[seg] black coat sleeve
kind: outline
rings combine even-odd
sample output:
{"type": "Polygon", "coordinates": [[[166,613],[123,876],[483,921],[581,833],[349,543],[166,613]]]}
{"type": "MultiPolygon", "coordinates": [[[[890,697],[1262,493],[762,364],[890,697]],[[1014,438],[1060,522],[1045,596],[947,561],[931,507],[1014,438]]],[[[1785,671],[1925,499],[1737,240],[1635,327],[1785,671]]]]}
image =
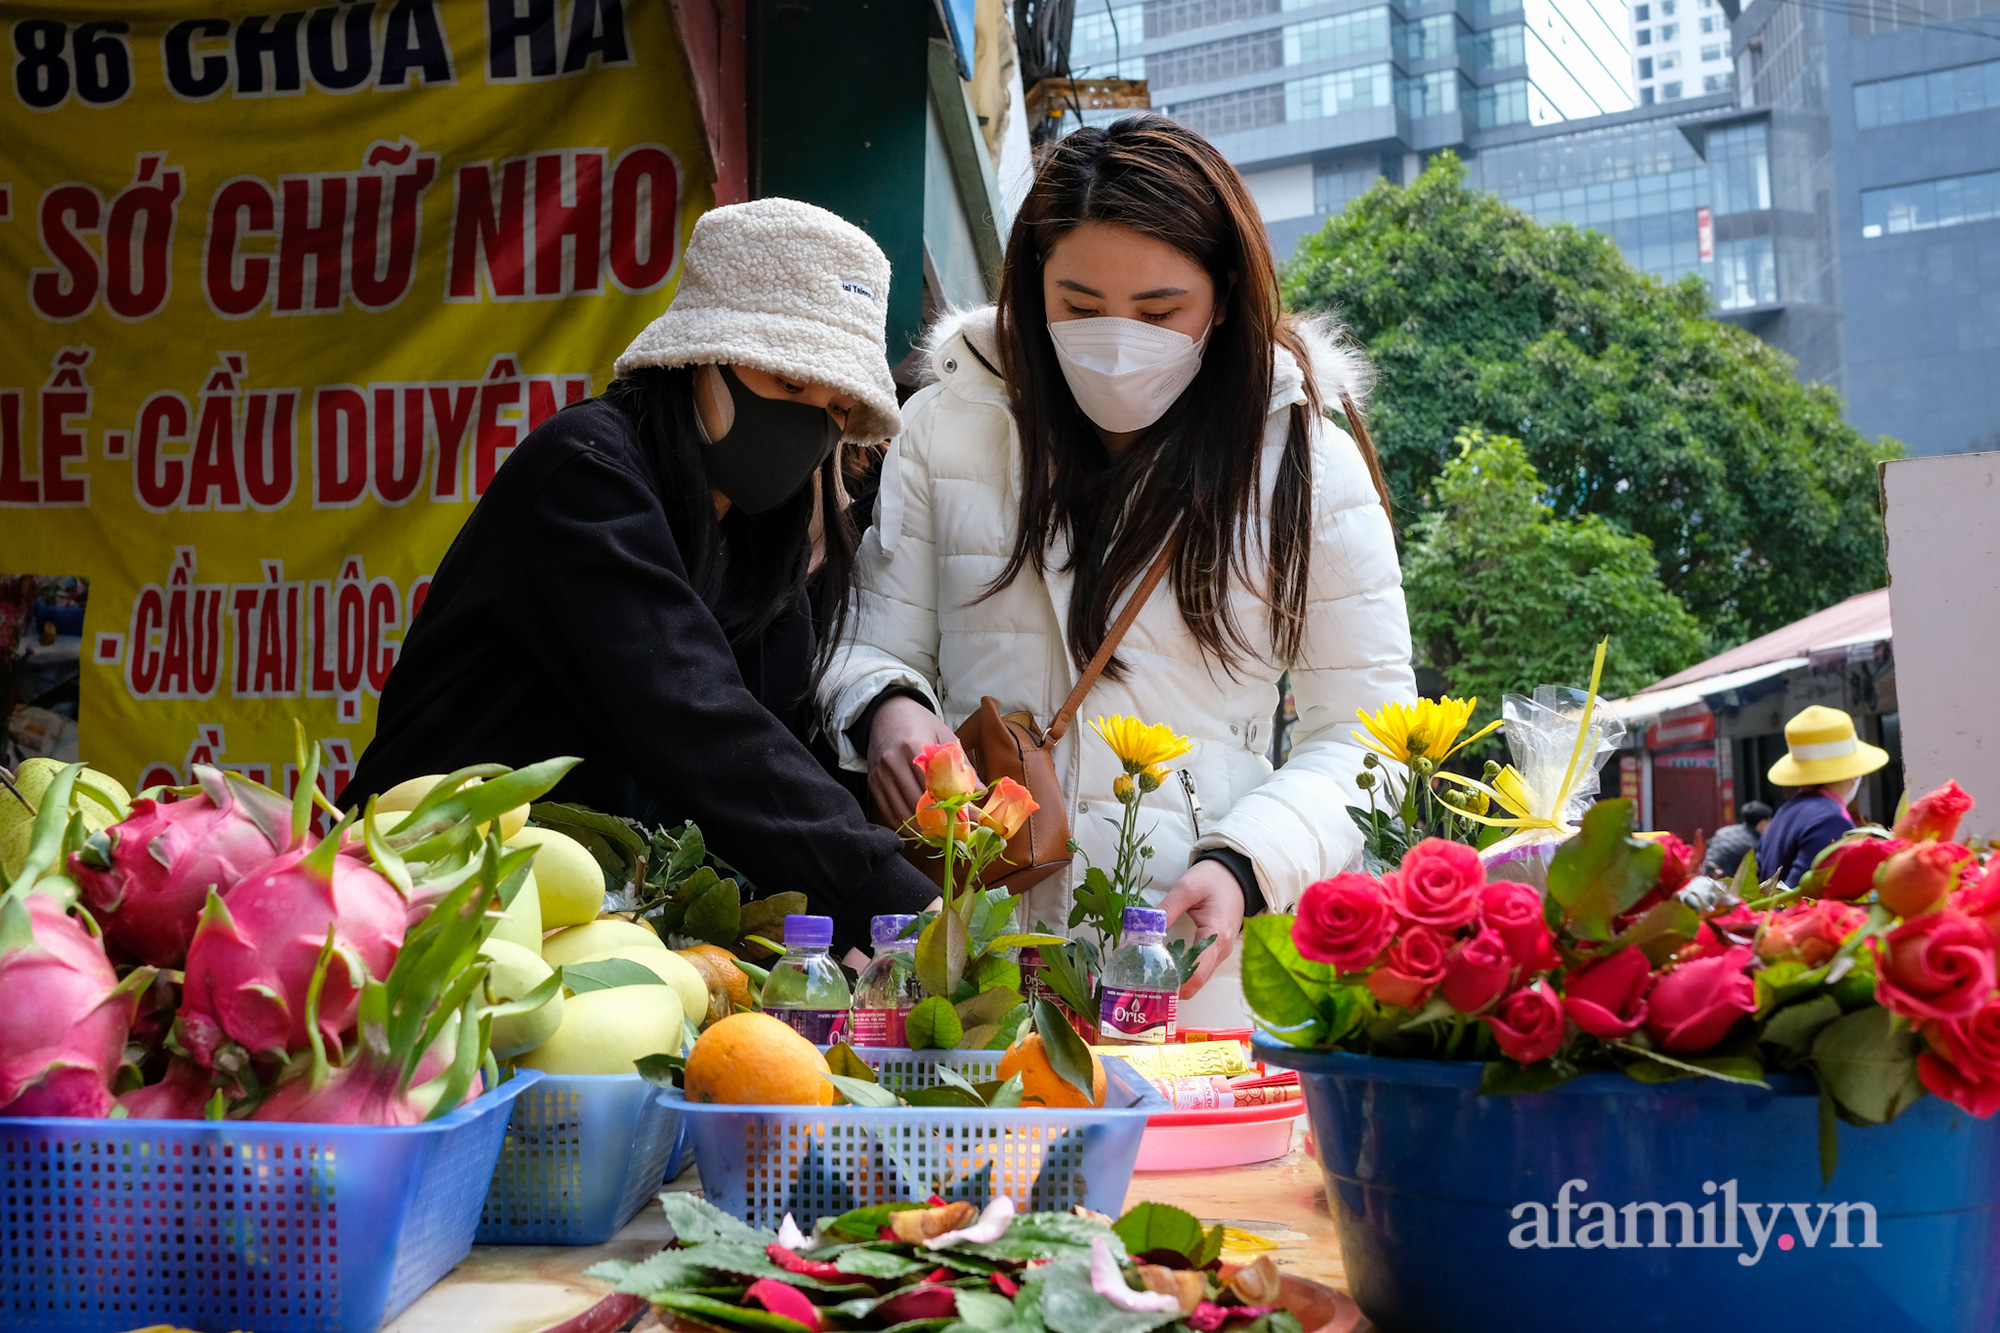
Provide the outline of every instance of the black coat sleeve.
{"type": "Polygon", "coordinates": [[[916,913],[936,897],[936,888],[901,857],[895,833],[868,823],[854,799],[819,766],[802,743],[747,689],[722,628],[690,583],[665,514],[645,480],[597,454],[567,451],[540,479],[538,502],[526,508],[512,561],[521,614],[542,624],[525,638],[531,652],[574,708],[598,722],[605,745],[667,811],[696,821],[715,850],[765,891],[803,890],[815,910],[833,916],[842,939],[865,942],[873,913],[916,913]]]}

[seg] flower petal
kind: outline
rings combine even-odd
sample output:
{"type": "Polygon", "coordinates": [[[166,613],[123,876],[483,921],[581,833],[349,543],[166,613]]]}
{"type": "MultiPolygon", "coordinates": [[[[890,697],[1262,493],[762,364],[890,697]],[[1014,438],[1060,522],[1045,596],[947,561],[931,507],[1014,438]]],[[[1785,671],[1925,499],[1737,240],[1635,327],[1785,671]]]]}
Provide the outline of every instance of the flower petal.
{"type": "Polygon", "coordinates": [[[1100,1235],[1092,1239],[1090,1267],[1092,1289],[1118,1309],[1131,1313],[1180,1313],[1181,1303],[1177,1297],[1149,1291],[1134,1291],[1128,1285],[1117,1257],[1112,1253],[1107,1238],[1100,1235]]]}
{"type": "Polygon", "coordinates": [[[783,1219],[778,1230],[778,1244],[790,1251],[796,1252],[807,1248],[811,1241],[797,1228],[792,1214],[788,1212],[783,1219]]]}
{"type": "Polygon", "coordinates": [[[997,1196],[990,1201],[973,1224],[961,1230],[948,1232],[924,1241],[923,1245],[930,1250],[938,1250],[957,1243],[990,1243],[1001,1238],[1012,1222],[1016,1209],[1011,1197],[1003,1194],[997,1196]]]}

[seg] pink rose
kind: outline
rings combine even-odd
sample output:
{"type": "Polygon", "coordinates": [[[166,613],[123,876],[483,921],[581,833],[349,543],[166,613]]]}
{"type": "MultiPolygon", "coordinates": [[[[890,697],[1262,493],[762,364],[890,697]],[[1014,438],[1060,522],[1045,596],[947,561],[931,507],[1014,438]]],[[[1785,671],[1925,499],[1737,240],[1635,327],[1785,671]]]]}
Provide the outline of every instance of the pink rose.
{"type": "Polygon", "coordinates": [[[1755,985],[1745,970],[1755,961],[1750,948],[1738,945],[1715,955],[1683,962],[1655,979],[1646,999],[1648,1012],[1644,1024],[1647,1032],[1667,1050],[1682,1053],[1703,1053],[1722,1041],[1741,1017],[1756,1010],[1755,985]]]}
{"type": "Polygon", "coordinates": [[[1918,1075],[1927,1090],[1983,1119],[2000,1110],[2000,998],[1989,997],[1982,1007],[1966,1018],[1925,1023],[1921,1030],[1929,1049],[1918,1056],[1918,1075]]]}
{"type": "Polygon", "coordinates": [[[912,762],[924,779],[926,788],[933,797],[942,800],[956,796],[975,795],[983,790],[983,785],[967,759],[959,742],[932,743],[922,748],[912,762]]]}
{"type": "Polygon", "coordinates": [[[1983,923],[1996,942],[2000,945],[2000,870],[1987,873],[1968,867],[1961,875],[1959,892],[1954,897],[1952,905],[1969,917],[1983,923]]]}
{"type": "Polygon", "coordinates": [[[1809,895],[1817,898],[1850,901],[1863,897],[1873,889],[1876,870],[1889,857],[1909,845],[1901,839],[1884,839],[1865,837],[1850,837],[1832,844],[1819,855],[1799,886],[1809,895]]]}
{"type": "Polygon", "coordinates": [[[1955,839],[1960,819],[1974,806],[1974,800],[1952,779],[1943,786],[1913,801],[1891,830],[1897,837],[1915,841],[1935,840],[1948,841],[1955,839]]]}
{"type": "Polygon", "coordinates": [[[1568,1017],[1584,1031],[1606,1040],[1629,1037],[1647,1018],[1648,1010],[1646,995],[1651,979],[1651,966],[1642,950],[1628,946],[1570,973],[1564,984],[1563,1006],[1568,1017]]]}
{"type": "Polygon", "coordinates": [[[1470,846],[1429,837],[1407,850],[1397,870],[1386,879],[1395,907],[1407,920],[1449,931],[1471,922],[1479,913],[1479,892],[1485,881],[1484,867],[1477,853],[1470,846]]]}
{"type": "Polygon", "coordinates": [[[1984,925],[1949,907],[1907,920],[1886,935],[1871,942],[1877,956],[1877,1000],[1886,1007],[1917,1022],[1969,1018],[1989,1002],[1995,986],[1994,942],[1984,925]]]}
{"type": "Polygon", "coordinates": [[[1732,948],[1750,944],[1770,913],[1757,913],[1740,904],[1728,912],[1704,919],[1698,926],[1695,939],[1680,952],[1681,960],[1687,960],[1717,956],[1732,948]]]}
{"type": "Polygon", "coordinates": [[[1542,897],[1532,886],[1512,881],[1495,881],[1485,885],[1480,894],[1480,915],[1484,926],[1499,934],[1505,942],[1511,957],[1524,976],[1556,967],[1560,960],[1545,918],[1542,897]]]}
{"type": "Polygon", "coordinates": [[[1867,920],[1866,912],[1833,899],[1796,903],[1773,914],[1767,922],[1763,938],[1757,947],[1759,956],[1770,961],[1794,957],[1809,967],[1818,967],[1830,960],[1840,945],[1867,920]]]}
{"type": "Polygon", "coordinates": [[[1490,1026],[1503,1053],[1520,1064],[1533,1064],[1549,1058],[1559,1050],[1566,1032],[1563,1004],[1545,983],[1538,982],[1514,991],[1502,1000],[1496,1010],[1482,1019],[1490,1026]]]}
{"type": "Polygon", "coordinates": [[[1411,1009],[1421,1008],[1445,974],[1451,941],[1444,933],[1423,925],[1412,925],[1404,928],[1391,944],[1382,965],[1369,974],[1366,985],[1384,1003],[1411,1009]]]}
{"type": "Polygon", "coordinates": [[[1507,990],[1515,974],[1515,966],[1503,939],[1491,929],[1482,929],[1478,934],[1457,944],[1453,949],[1440,984],[1440,992],[1453,1007],[1466,1014],[1477,1014],[1499,999],[1507,990]]]}
{"type": "Polygon", "coordinates": [[[1942,901],[1955,885],[1960,867],[1976,864],[1970,849],[1953,841],[1921,841],[1895,853],[1885,860],[1876,873],[1875,884],[1878,898],[1883,905],[1898,916],[1908,918],[1923,914],[1942,901]]]}
{"type": "Polygon", "coordinates": [[[1397,923],[1381,882],[1367,875],[1348,873],[1309,886],[1302,894],[1293,929],[1293,941],[1304,958],[1331,965],[1341,973],[1363,972],[1395,937],[1397,923]]]}

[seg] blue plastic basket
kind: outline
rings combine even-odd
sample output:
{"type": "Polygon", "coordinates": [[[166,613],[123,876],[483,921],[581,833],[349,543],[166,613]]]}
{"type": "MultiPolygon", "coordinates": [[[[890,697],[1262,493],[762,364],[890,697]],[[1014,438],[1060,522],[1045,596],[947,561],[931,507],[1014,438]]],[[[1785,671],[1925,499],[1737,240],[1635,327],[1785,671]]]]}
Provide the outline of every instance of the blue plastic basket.
{"type": "Polygon", "coordinates": [[[10,1330],[119,1331],[160,1322],[213,1333],[374,1333],[468,1255],[514,1100],[541,1076],[528,1070],[466,1106],[422,1125],[391,1128],[279,1123],[31,1118],[0,1120],[0,1327],[10,1330]]]}
{"type": "Polygon", "coordinates": [[[589,1245],[607,1240],[656,1194],[675,1167],[684,1119],[678,1109],[667,1104],[659,1090],[636,1074],[619,1075],[546,1076],[516,1101],[476,1238],[480,1243],[589,1245]]]}
{"type": "MultiPolygon", "coordinates": [[[[862,1206],[932,1196],[981,1203],[1005,1193],[1024,1211],[1066,1210],[1077,1203],[1114,1216],[1121,1211],[1148,1115],[1171,1109],[1153,1086],[1118,1058],[1106,1058],[1107,1106],[1101,1109],[1057,1110],[1029,1107],[1001,1110],[721,1105],[688,1102],[677,1089],[667,1095],[686,1115],[689,1136],[707,1200],[753,1225],[774,1226],[789,1212],[802,1224],[862,1206]]],[[[863,1049],[857,1052],[875,1068],[884,1086],[903,1089],[935,1085],[937,1065],[947,1064],[974,1082],[992,1078],[1002,1052],[863,1049]]]]}

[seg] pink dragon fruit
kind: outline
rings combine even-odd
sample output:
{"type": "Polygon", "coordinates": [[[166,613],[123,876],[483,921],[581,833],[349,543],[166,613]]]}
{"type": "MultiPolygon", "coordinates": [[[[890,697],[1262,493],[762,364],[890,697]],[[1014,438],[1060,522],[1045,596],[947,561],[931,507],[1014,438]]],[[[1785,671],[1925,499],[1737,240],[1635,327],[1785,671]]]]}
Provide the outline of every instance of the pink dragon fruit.
{"type": "Polygon", "coordinates": [[[142,798],[134,803],[130,817],[94,836],[84,850],[71,858],[71,869],[85,903],[101,923],[110,946],[155,967],[178,968],[184,960],[211,887],[225,893],[246,874],[292,845],[293,803],[254,782],[205,766],[197,766],[194,773],[202,790],[198,795],[167,803],[142,798]]]}
{"type": "Polygon", "coordinates": [[[160,1081],[122,1094],[117,1100],[125,1109],[130,1119],[202,1119],[215,1089],[215,1082],[211,1071],[187,1059],[175,1058],[169,1062],[166,1072],[160,1081]]]}
{"type": "Polygon", "coordinates": [[[119,1069],[138,997],[153,981],[153,969],[139,968],[121,982],[106,956],[102,944],[51,895],[15,893],[0,901],[0,1116],[106,1117],[115,1103],[109,1085],[119,1069]]]}
{"type": "Polygon", "coordinates": [[[233,1045],[252,1057],[288,1057],[308,1048],[307,990],[330,926],[334,928],[336,964],[327,976],[316,1022],[321,1038],[338,1050],[341,1034],[354,1026],[363,984],[387,976],[405,936],[406,902],[393,883],[368,865],[338,853],[338,840],[330,837],[311,849],[296,847],[252,871],[224,895],[211,890],[188,952],[178,1031],[182,1047],[203,1067],[232,1066],[224,1048],[233,1045]]]}

